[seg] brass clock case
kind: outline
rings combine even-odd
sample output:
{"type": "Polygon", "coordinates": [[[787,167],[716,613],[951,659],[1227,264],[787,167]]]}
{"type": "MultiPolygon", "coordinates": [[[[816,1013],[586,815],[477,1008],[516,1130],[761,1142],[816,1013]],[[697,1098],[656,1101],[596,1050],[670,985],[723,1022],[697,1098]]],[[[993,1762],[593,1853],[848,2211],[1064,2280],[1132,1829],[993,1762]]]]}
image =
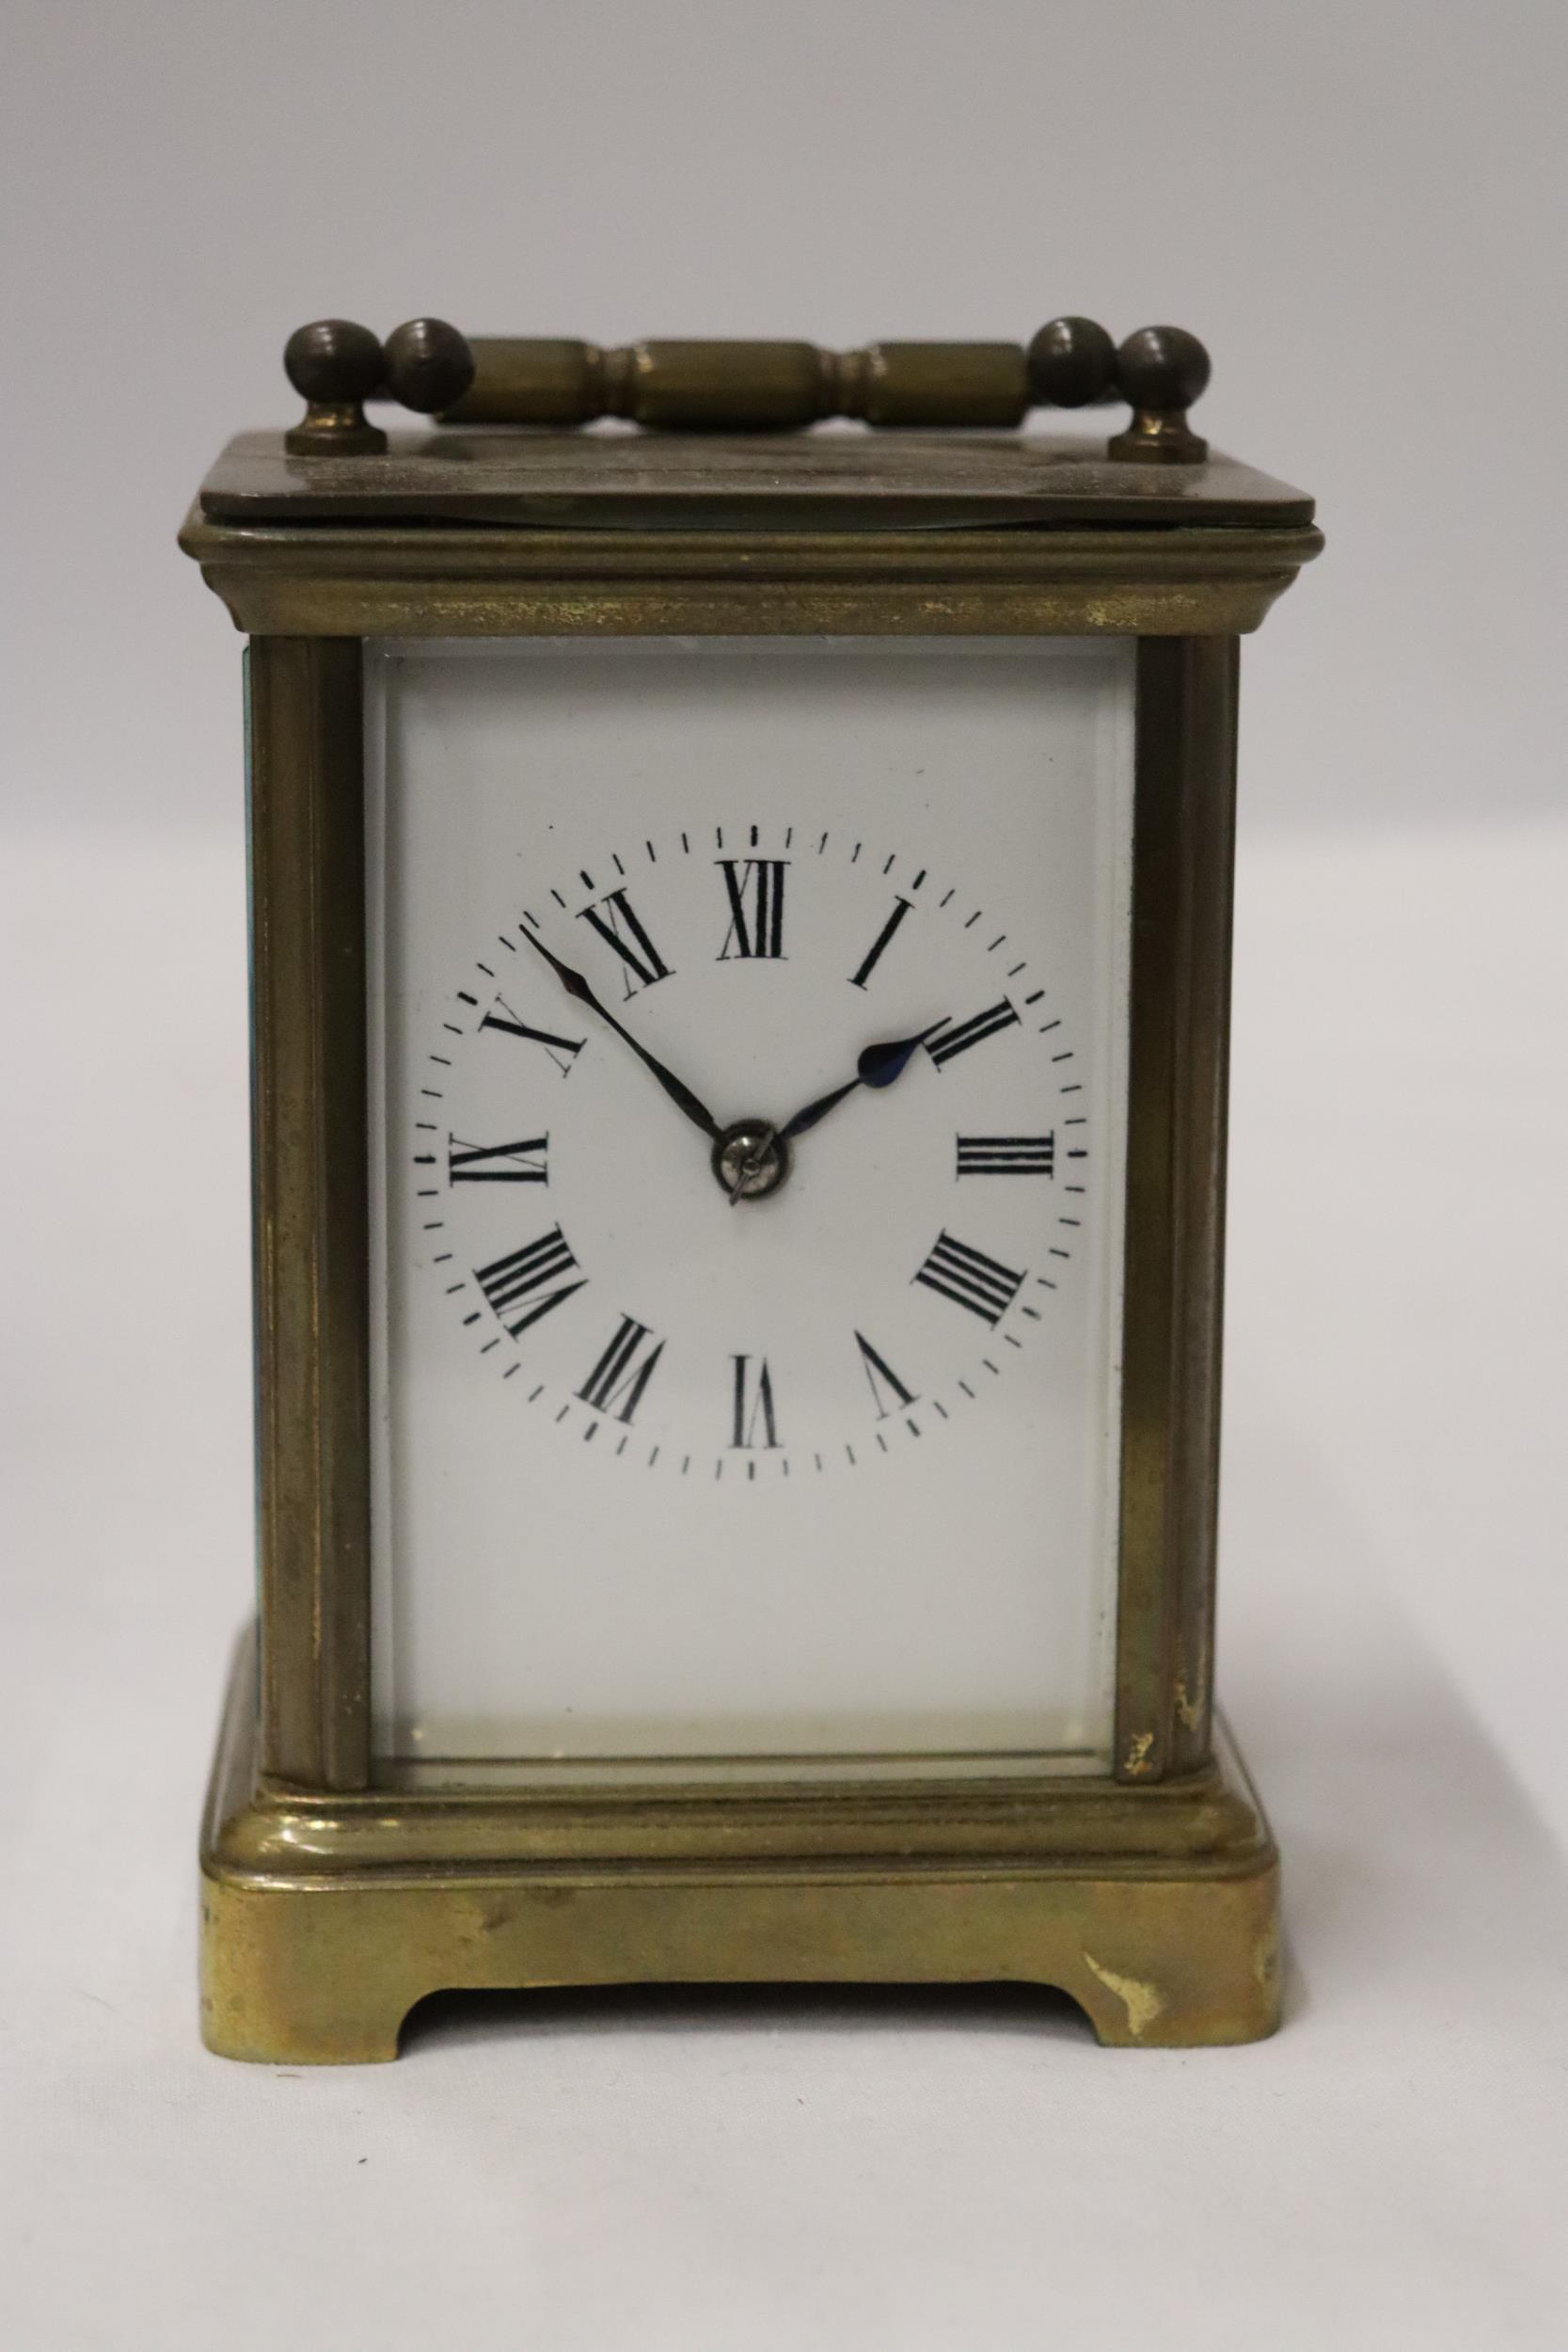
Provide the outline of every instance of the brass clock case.
{"type": "Polygon", "coordinates": [[[1239,1765],[1213,1729],[1211,1691],[1238,642],[1321,544],[1303,497],[1225,458],[1166,469],[1010,437],[813,437],[767,443],[470,432],[358,456],[290,456],[279,435],[242,436],[213,473],[182,539],[248,636],[260,1507],[259,1628],[237,1662],[202,1838],[204,2034],[216,2051],[276,2062],[391,2058],[406,2010],[438,1988],[685,1980],[1028,1980],[1067,1990],[1108,2043],[1186,2044],[1255,2039],[1277,2022],[1276,1853],[1239,1765]],[[1098,1779],[915,1758],[695,1774],[679,1765],[544,1767],[522,1786],[433,1790],[375,1774],[370,1743],[370,1495],[366,989],[361,642],[372,636],[770,634],[1131,635],[1138,640],[1115,1771],[1098,1779]]]}

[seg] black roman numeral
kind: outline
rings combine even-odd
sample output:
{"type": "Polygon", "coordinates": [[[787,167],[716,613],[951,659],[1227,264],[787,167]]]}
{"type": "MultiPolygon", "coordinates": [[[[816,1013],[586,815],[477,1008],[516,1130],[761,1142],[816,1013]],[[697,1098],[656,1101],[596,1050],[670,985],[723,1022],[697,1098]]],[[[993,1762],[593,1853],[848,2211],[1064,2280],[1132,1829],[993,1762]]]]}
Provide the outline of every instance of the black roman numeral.
{"type": "Polygon", "coordinates": [[[596,904],[581,911],[578,919],[586,919],[621,960],[626,998],[671,975],[622,887],[616,888],[596,904]]]}
{"type": "Polygon", "coordinates": [[[783,923],[784,879],[789,860],[725,859],[717,861],[723,873],[731,920],[719,959],[783,958],[783,923]]]}
{"type": "Polygon", "coordinates": [[[664,1341],[653,1339],[648,1327],[623,1313],[616,1330],[578,1396],[599,1411],[609,1413],[619,1404],[615,1418],[629,1426],[663,1350],[664,1341]]]}
{"type": "Polygon", "coordinates": [[[876,965],[893,939],[900,924],[911,910],[912,901],[900,897],[895,899],[893,910],[857,971],[850,977],[851,984],[863,990],[876,965]]]}
{"type": "Polygon", "coordinates": [[[1007,1310],[1025,1278],[1022,1272],[1012,1271],[974,1248],[955,1239],[943,1230],[913,1279],[995,1326],[1007,1310]]]}
{"type": "Polygon", "coordinates": [[[1019,1023],[1020,1016],[1008,999],[1005,998],[956,1027],[942,1026],[927,1042],[926,1051],[938,1067],[998,1032],[1019,1023]]]}
{"type": "Polygon", "coordinates": [[[449,1143],[449,1180],[451,1184],[473,1181],[547,1182],[547,1162],[548,1136],[477,1148],[452,1136],[449,1143]]]}
{"type": "Polygon", "coordinates": [[[1039,1136],[957,1136],[957,1175],[961,1176],[984,1173],[1003,1173],[1053,1176],[1054,1132],[1039,1136]]]}
{"type": "Polygon", "coordinates": [[[777,1448],[781,1442],[778,1436],[770,1375],[766,1359],[758,1359],[755,1375],[748,1373],[752,1359],[744,1354],[733,1357],[734,1372],[732,1448],[750,1449],[756,1445],[759,1422],[764,1434],[762,1441],[765,1448],[777,1448]]]}
{"type": "Polygon", "coordinates": [[[487,1012],[483,1017],[479,1027],[503,1032],[540,1044],[563,1076],[569,1075],[586,1041],[570,1039],[531,1026],[518,1019],[501,998],[497,1000],[502,1004],[507,1018],[487,1012]]]}
{"type": "Polygon", "coordinates": [[[908,1407],[916,1401],[915,1392],[910,1391],[876,1348],[857,1330],[854,1335],[872,1394],[878,1420],[888,1418],[895,1406],[884,1402],[884,1392],[895,1399],[899,1407],[908,1407]]]}
{"type": "Polygon", "coordinates": [[[533,1242],[474,1274],[486,1298],[511,1337],[515,1338],[585,1285],[585,1280],[558,1224],[533,1242]],[[552,1291],[545,1286],[576,1270],[580,1279],[552,1291]],[[513,1320],[514,1309],[523,1309],[513,1320]]]}

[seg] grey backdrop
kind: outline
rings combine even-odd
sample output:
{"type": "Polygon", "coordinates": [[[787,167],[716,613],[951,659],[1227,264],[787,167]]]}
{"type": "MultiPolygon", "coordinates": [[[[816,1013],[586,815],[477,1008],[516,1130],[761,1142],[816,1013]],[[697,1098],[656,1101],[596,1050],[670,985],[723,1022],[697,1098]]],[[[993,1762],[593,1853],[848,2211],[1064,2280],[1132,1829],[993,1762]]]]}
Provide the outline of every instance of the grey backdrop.
{"type": "Polygon", "coordinates": [[[480,332],[791,334],[847,344],[877,336],[1023,336],[1051,314],[1083,310],[1121,333],[1153,320],[1189,325],[1212,345],[1215,382],[1198,415],[1211,439],[1317,492],[1332,551],[1252,655],[1245,696],[1249,822],[1292,824],[1528,809],[1557,794],[1563,707],[1559,553],[1568,515],[1560,136],[1568,17],[1557,0],[781,0],[280,1],[12,0],[3,163],[8,199],[6,560],[16,596],[7,630],[8,798],[38,821],[233,825],[235,699],[216,612],[171,550],[172,529],[221,438],[290,411],[277,355],[293,324],[336,311],[386,329],[424,310],[480,332]]]}
{"type": "Polygon", "coordinates": [[[1561,1682],[1568,1644],[1568,1025],[1561,559],[1568,485],[1561,259],[1568,13],[1560,0],[11,0],[0,22],[5,218],[0,1068],[0,2339],[41,2352],[265,2352],[293,2340],[379,2352],[513,2339],[561,2352],[1013,2351],[1051,2339],[1129,2352],[1196,2325],[1212,2352],[1463,2352],[1568,2343],[1561,2201],[1568,1931],[1561,1682]],[[518,2001],[504,2030],[451,2019],[388,2074],[244,2071],[203,2057],[194,2032],[195,1820],[228,1644],[247,1605],[251,1546],[245,953],[238,640],[173,543],[181,514],[223,437],[290,415],[277,353],[293,325],[335,310],[377,327],[434,310],[476,331],[1000,337],[1064,311],[1192,326],[1214,350],[1210,437],[1318,493],[1330,545],[1244,653],[1220,1663],[1222,1692],[1271,1804],[1287,1861],[1288,2030],[1265,2050],[1103,2057],[1069,2020],[1000,1999],[518,2001]]]}

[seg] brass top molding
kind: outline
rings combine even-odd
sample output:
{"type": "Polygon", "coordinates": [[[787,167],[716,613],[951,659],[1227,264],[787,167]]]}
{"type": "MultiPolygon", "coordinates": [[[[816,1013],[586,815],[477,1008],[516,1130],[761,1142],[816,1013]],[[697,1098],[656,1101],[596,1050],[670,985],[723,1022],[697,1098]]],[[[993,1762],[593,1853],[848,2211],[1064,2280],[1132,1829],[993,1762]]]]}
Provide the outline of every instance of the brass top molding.
{"type": "Polygon", "coordinates": [[[838,417],[882,428],[1013,429],[1037,405],[1071,408],[1125,399],[1132,409],[1132,422],[1106,444],[1109,459],[1140,463],[1199,465],[1208,444],[1188,427],[1187,413],[1211,378],[1210,356],[1196,336],[1168,325],[1139,328],[1117,346],[1103,326],[1067,315],[1041,327],[1028,343],[887,342],[842,353],[794,341],[657,340],[607,349],[585,341],[553,338],[467,338],[445,321],[422,317],[404,324],[382,342],[366,327],[345,320],[321,320],[296,329],[284,349],[285,373],[308,406],[285,443],[291,456],[385,453],[387,436],[363,416],[367,400],[389,400],[444,423],[572,428],[614,417],[654,431],[791,431],[838,417]]]}

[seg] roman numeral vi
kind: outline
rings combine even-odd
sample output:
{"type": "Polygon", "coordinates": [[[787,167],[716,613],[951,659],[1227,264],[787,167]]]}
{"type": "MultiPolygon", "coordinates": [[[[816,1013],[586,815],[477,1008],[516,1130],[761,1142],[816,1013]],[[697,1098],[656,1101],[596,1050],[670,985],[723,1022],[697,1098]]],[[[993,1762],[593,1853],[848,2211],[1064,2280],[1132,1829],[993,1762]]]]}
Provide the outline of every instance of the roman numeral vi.
{"type": "Polygon", "coordinates": [[[750,1449],[756,1445],[759,1423],[762,1429],[764,1448],[779,1447],[770,1374],[766,1359],[758,1359],[755,1374],[748,1372],[752,1360],[749,1356],[737,1355],[732,1359],[734,1368],[732,1448],[750,1449]]]}

